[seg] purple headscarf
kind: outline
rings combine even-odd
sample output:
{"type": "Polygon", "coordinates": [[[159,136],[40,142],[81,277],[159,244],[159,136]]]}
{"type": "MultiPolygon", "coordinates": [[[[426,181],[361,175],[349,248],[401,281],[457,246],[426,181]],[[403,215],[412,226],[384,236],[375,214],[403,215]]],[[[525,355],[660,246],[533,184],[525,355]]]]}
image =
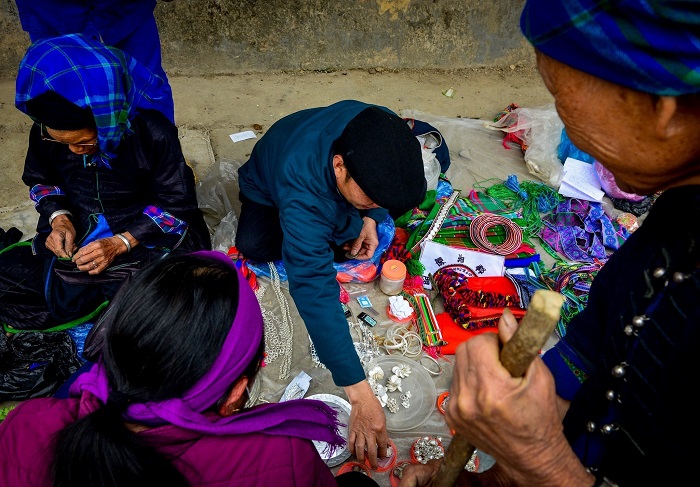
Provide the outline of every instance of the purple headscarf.
{"type": "MultiPolygon", "coordinates": [[[[340,435],[336,411],[321,401],[302,399],[258,406],[227,417],[217,417],[212,420],[212,415],[202,414],[224,396],[236,379],[242,375],[248,365],[254,360],[263,336],[263,322],[258,302],[248,283],[227,256],[217,251],[202,251],[191,254],[204,256],[227,263],[238,275],[239,291],[237,312],[219,355],[212,366],[197,383],[180,397],[157,402],[130,403],[123,416],[128,421],[156,426],[170,424],[189,430],[212,435],[235,435],[253,433],[291,436],[326,442],[331,452],[345,445],[345,441],[340,435]]],[[[104,364],[101,359],[87,372],[78,377],[70,389],[71,395],[92,394],[104,403],[109,399],[110,386],[104,364]]]]}

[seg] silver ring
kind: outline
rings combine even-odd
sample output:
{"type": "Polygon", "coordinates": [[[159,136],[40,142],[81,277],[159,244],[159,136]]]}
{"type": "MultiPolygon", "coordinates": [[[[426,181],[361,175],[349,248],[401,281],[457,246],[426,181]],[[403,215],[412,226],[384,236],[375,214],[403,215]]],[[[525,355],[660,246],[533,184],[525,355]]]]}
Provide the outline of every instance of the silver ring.
{"type": "Polygon", "coordinates": [[[434,358],[428,355],[423,354],[425,355],[422,355],[419,361],[420,365],[432,376],[436,376],[440,375],[443,371],[443,369],[439,362],[434,358]],[[437,366],[437,371],[432,370],[424,365],[423,363],[423,359],[428,359],[432,362],[437,366]]]}
{"type": "Polygon", "coordinates": [[[95,269],[98,267],[98,263],[97,265],[96,261],[93,260],[93,266],[95,269]]]}

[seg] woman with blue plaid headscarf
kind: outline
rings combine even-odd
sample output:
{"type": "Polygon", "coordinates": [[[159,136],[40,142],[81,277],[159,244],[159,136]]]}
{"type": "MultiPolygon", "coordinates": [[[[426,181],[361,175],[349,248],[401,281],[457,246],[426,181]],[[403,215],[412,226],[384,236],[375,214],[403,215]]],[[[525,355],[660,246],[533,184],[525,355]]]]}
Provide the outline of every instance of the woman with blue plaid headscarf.
{"type": "MultiPolygon", "coordinates": [[[[511,313],[503,313],[498,334],[486,334],[473,338],[457,349],[446,422],[480,451],[490,454],[497,463],[483,474],[462,472],[459,485],[564,485],[568,486],[617,485],[684,485],[694,478],[700,423],[692,393],[700,341],[700,3],[696,0],[527,0],[521,19],[522,31],[535,48],[539,69],[572,142],[610,170],[622,190],[643,195],[661,193],[637,231],[614,253],[593,281],[585,309],[572,319],[563,338],[531,364],[524,377],[512,378],[499,361],[500,343],[511,338],[518,324],[511,313]]],[[[427,485],[438,471],[437,465],[420,466],[406,468],[401,486],[427,485]]],[[[444,469],[436,482],[451,481],[444,469]]]]}
{"type": "Polygon", "coordinates": [[[16,83],[16,107],[35,121],[29,136],[29,145],[22,178],[39,214],[36,236],[29,242],[21,242],[0,252],[0,321],[7,330],[59,330],[94,319],[122,282],[145,263],[171,252],[191,251],[211,248],[209,233],[196,200],[194,174],[184,160],[175,125],[166,117],[171,103],[167,82],[118,49],[106,46],[81,34],[72,34],[38,41],[30,46],[20,65],[16,83]]]}

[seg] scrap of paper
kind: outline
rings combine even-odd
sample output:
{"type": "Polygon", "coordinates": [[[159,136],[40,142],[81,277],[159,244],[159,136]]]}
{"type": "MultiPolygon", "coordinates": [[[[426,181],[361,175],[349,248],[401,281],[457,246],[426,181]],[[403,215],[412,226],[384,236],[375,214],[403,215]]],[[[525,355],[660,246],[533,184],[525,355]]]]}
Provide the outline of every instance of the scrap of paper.
{"type": "Polygon", "coordinates": [[[559,191],[562,195],[570,198],[583,199],[588,201],[601,202],[604,195],[601,185],[593,164],[588,163],[569,157],[565,161],[563,171],[563,175],[559,191]]]}
{"type": "Polygon", "coordinates": [[[249,139],[256,138],[257,138],[256,134],[252,131],[244,131],[238,133],[230,134],[229,136],[234,143],[249,139]]]}

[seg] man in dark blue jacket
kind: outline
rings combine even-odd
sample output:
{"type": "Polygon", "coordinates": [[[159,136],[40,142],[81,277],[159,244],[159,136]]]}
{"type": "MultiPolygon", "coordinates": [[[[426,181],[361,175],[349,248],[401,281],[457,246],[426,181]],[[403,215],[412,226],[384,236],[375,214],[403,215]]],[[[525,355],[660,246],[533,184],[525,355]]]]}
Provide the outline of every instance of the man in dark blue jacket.
{"type": "Polygon", "coordinates": [[[276,122],[254,147],[250,159],[239,170],[240,195],[242,206],[235,244],[244,257],[255,261],[266,262],[283,259],[289,282],[290,292],[305,323],[321,361],[331,372],[335,383],[344,388],[352,407],[348,440],[349,449],[362,461],[366,451],[372,465],[376,465],[377,454],[385,457],[387,443],[386,422],[382,407],[372,392],[357,354],[339,300],[339,291],[333,262],[343,258],[346,251],[354,258],[364,260],[372,258],[378,244],[377,225],[387,218],[388,211],[403,212],[416,206],[424,199],[426,188],[420,145],[405,121],[386,108],[347,99],[326,107],[307,109],[292,114],[276,122]]]}

